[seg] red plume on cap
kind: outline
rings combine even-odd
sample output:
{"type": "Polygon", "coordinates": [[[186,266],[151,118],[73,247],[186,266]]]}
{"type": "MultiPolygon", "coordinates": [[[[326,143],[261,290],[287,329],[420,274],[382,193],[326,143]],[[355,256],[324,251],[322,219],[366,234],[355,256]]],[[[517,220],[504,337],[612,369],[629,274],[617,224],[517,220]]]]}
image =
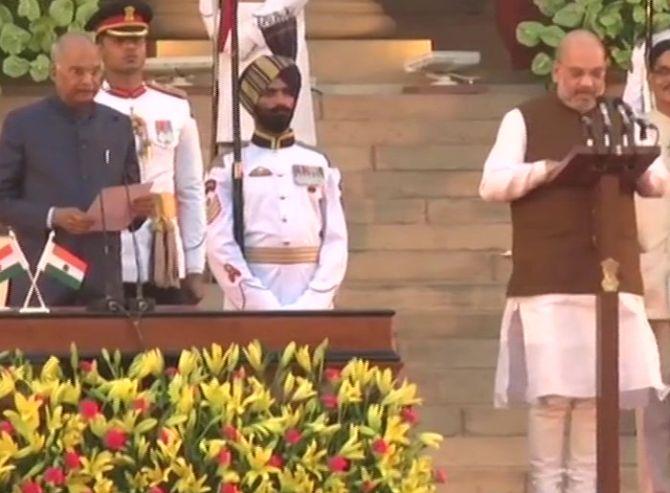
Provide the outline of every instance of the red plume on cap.
{"type": "Polygon", "coordinates": [[[219,52],[223,52],[229,35],[237,15],[238,0],[220,0],[219,25],[219,29],[217,41],[219,52]]]}

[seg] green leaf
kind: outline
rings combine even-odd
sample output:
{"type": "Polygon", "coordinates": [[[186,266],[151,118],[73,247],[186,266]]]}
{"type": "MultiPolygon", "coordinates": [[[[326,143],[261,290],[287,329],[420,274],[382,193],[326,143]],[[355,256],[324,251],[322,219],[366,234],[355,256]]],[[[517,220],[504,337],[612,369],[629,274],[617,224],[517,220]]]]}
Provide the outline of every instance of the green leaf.
{"type": "Polygon", "coordinates": [[[0,5],[0,26],[1,28],[3,24],[12,23],[14,22],[13,14],[12,13],[7,6],[3,5],[0,5]]]}
{"type": "Polygon", "coordinates": [[[525,46],[534,47],[538,45],[540,41],[540,36],[546,27],[542,24],[534,21],[525,21],[518,24],[516,31],[516,37],[519,43],[525,46]]]}
{"type": "Polygon", "coordinates": [[[98,9],[98,0],[89,0],[82,3],[78,3],[78,7],[75,14],[75,22],[81,26],[84,26],[92,16],[98,9]]]}
{"type": "Polygon", "coordinates": [[[64,27],[69,25],[73,19],[75,10],[75,6],[72,0],[54,0],[49,7],[49,14],[51,17],[59,27],[64,27]]]}
{"type": "Polygon", "coordinates": [[[575,3],[566,5],[553,16],[553,22],[558,25],[569,28],[574,28],[581,25],[585,14],[586,9],[584,5],[574,4],[575,3]]]}
{"type": "Polygon", "coordinates": [[[626,3],[633,5],[641,5],[643,2],[643,0],[626,0],[626,3]]]}
{"type": "Polygon", "coordinates": [[[31,34],[27,31],[16,25],[12,24],[5,24],[0,31],[0,50],[1,50],[10,55],[19,55],[26,47],[31,38],[31,34]]]}
{"type": "Polygon", "coordinates": [[[548,17],[553,17],[554,14],[564,6],[566,5],[566,0],[533,0],[533,2],[544,15],[548,17]]]}
{"type": "Polygon", "coordinates": [[[29,71],[30,67],[30,62],[23,58],[13,55],[6,58],[3,62],[2,68],[4,73],[10,77],[14,78],[18,78],[23,76],[29,71]]]}
{"type": "Polygon", "coordinates": [[[553,60],[550,56],[543,52],[536,54],[533,60],[531,65],[531,69],[534,74],[542,76],[545,76],[551,73],[553,66],[553,60]]]}
{"type": "Polygon", "coordinates": [[[668,0],[652,0],[652,3],[654,12],[658,13],[669,10],[668,9],[668,0]]]}
{"type": "Polygon", "coordinates": [[[564,30],[557,26],[550,26],[545,28],[541,34],[540,37],[543,43],[551,47],[555,48],[558,46],[565,35],[566,34],[564,30]]]}
{"type": "Polygon", "coordinates": [[[670,28],[670,13],[659,13],[654,15],[653,23],[654,23],[653,29],[655,33],[656,32],[664,30],[670,28]]]}
{"type": "Polygon", "coordinates": [[[610,51],[611,56],[617,66],[625,70],[630,69],[632,52],[631,48],[624,49],[617,47],[613,47],[610,51]]]}
{"type": "MultiPolygon", "coordinates": [[[[49,57],[44,54],[39,54],[35,60],[30,63],[30,75],[34,81],[39,82],[47,80],[49,76],[51,64],[49,57]]],[[[78,357],[73,360],[73,365],[78,361],[78,357]]],[[[73,366],[75,371],[79,363],[76,363],[77,366],[73,366]]]]}
{"type": "Polygon", "coordinates": [[[638,24],[642,24],[645,23],[646,17],[646,12],[644,7],[640,5],[638,5],[633,8],[632,18],[633,16],[633,21],[638,24]]]}
{"type": "Polygon", "coordinates": [[[40,17],[40,6],[38,0],[19,0],[17,12],[20,17],[24,17],[31,21],[35,20],[40,17]]]}

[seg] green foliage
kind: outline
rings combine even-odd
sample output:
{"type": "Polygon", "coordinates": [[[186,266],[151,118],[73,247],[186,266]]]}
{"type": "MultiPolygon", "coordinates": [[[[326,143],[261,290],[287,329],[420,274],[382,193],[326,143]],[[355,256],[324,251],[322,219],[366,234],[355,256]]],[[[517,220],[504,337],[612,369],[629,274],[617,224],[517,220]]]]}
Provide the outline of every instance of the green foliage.
{"type": "MultiPolygon", "coordinates": [[[[556,46],[567,32],[574,29],[586,29],[595,33],[602,39],[606,46],[613,65],[622,69],[629,69],[632,51],[637,41],[643,38],[646,20],[645,7],[645,0],[532,0],[547,19],[545,22],[527,21],[519,23],[516,31],[517,41],[524,46],[541,48],[532,63],[531,69],[536,75],[545,76],[550,73],[556,46]]],[[[653,0],[655,32],[670,28],[670,0],[653,0]]]]}
{"type": "Polygon", "coordinates": [[[50,66],[49,52],[53,43],[61,34],[71,31],[83,31],[83,26],[98,8],[98,0],[2,0],[0,7],[0,61],[3,73],[11,78],[29,77],[35,81],[43,81],[48,78],[50,66]]]}

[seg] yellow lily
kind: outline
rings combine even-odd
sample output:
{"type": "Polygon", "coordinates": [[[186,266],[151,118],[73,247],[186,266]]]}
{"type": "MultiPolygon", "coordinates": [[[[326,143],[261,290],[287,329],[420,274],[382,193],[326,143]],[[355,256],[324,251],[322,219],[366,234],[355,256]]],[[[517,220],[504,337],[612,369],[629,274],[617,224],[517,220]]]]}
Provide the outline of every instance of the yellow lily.
{"type": "Polygon", "coordinates": [[[254,340],[246,346],[246,347],[243,351],[249,365],[258,373],[262,373],[264,370],[262,349],[259,340],[254,340]]]}
{"type": "Polygon", "coordinates": [[[303,345],[305,346],[300,347],[295,354],[295,358],[299,365],[303,370],[309,374],[313,373],[312,372],[312,363],[308,345],[303,345]]]}
{"type": "Polygon", "coordinates": [[[15,391],[15,387],[14,378],[10,372],[3,368],[4,369],[0,369],[0,400],[15,391]]]}
{"type": "Polygon", "coordinates": [[[186,378],[198,368],[199,358],[200,360],[197,350],[183,350],[180,355],[178,365],[179,374],[186,378]]]}
{"type": "Polygon", "coordinates": [[[212,374],[216,376],[220,375],[223,370],[225,366],[225,359],[223,354],[222,347],[218,344],[213,343],[211,346],[211,353],[206,350],[208,349],[203,349],[203,358],[207,367],[212,374]]]}

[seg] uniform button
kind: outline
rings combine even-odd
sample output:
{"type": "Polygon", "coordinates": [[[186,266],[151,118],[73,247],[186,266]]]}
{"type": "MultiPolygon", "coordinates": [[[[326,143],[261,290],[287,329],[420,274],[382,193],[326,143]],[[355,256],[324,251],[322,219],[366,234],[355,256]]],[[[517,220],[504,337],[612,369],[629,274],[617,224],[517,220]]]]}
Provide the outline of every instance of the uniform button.
{"type": "Polygon", "coordinates": [[[282,177],[285,175],[282,173],[278,173],[277,176],[281,178],[282,177]]]}
{"type": "Polygon", "coordinates": [[[282,222],[285,223],[287,222],[287,218],[282,218],[282,222]]]}
{"type": "Polygon", "coordinates": [[[286,246],[290,245],[290,242],[289,241],[285,241],[284,240],[283,245],[286,246]]]}
{"type": "Polygon", "coordinates": [[[286,196],[280,196],[280,200],[285,200],[286,198],[286,196]]]}

